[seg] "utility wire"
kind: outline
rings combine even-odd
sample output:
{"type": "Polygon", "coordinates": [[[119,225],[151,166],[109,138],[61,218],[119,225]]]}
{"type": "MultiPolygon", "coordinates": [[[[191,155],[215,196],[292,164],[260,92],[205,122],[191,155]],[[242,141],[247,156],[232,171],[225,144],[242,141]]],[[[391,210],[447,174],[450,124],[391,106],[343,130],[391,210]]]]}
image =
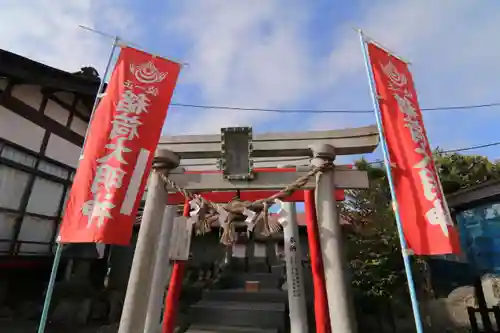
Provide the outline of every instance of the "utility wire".
{"type": "Polygon", "coordinates": [[[450,150],[444,151],[441,153],[450,153],[466,151],[470,150],[479,149],[495,146],[500,145],[500,142],[495,142],[491,143],[479,145],[468,147],[450,150]]]}
{"type": "MultiPolygon", "coordinates": [[[[496,146],[500,145],[500,142],[494,142],[486,144],[485,144],[467,147],[455,149],[447,150],[445,150],[438,153],[442,154],[453,153],[467,151],[472,150],[485,148],[489,147],[496,146]]],[[[383,161],[381,160],[377,160],[377,161],[370,162],[367,164],[373,165],[371,164],[383,163],[383,161]]]]}
{"type": "MultiPolygon", "coordinates": [[[[237,107],[195,104],[175,103],[171,103],[172,106],[181,107],[185,107],[207,109],[227,110],[238,111],[272,112],[275,113],[342,113],[355,113],[359,114],[372,113],[374,110],[359,110],[337,109],[284,109],[262,108],[237,107]]],[[[498,106],[500,106],[500,101],[495,103],[467,105],[447,106],[428,108],[421,108],[422,111],[456,110],[488,108],[498,106]]]]}

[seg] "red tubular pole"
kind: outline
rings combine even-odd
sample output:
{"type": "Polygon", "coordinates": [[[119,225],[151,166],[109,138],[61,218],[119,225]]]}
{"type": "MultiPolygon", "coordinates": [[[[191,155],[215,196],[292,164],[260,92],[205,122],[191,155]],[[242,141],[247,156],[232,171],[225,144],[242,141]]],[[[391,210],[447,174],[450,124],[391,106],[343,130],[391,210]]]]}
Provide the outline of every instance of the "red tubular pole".
{"type": "MultiPolygon", "coordinates": [[[[179,300],[182,288],[182,284],[185,273],[186,261],[174,261],[169,286],[165,300],[164,312],[162,328],[162,333],[173,333],[175,329],[176,323],[177,312],[179,307],[179,300]]],[[[190,208],[189,201],[185,200],[184,207],[183,215],[189,218],[190,208]]]]}
{"type": "Polygon", "coordinates": [[[329,317],[327,298],[324,273],[318,228],[317,223],[316,208],[315,203],[314,190],[304,190],[304,206],[306,217],[307,230],[309,249],[312,271],[314,294],[314,308],[316,324],[316,333],[331,333],[330,316],[329,317]]]}
{"type": "Polygon", "coordinates": [[[173,266],[171,278],[170,283],[165,302],[165,306],[164,317],[162,328],[162,333],[173,333],[175,329],[176,323],[176,318],[179,305],[179,300],[181,292],[183,278],[184,278],[186,262],[184,261],[175,261],[173,266]]]}

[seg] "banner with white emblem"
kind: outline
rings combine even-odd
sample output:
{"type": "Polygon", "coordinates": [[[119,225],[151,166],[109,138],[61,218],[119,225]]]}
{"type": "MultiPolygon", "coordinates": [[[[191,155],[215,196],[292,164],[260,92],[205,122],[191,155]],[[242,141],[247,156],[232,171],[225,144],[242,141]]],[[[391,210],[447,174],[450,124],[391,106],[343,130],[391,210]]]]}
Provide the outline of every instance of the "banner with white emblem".
{"type": "Polygon", "coordinates": [[[90,125],[80,163],[76,173],[64,217],[62,222],[58,241],[63,243],[94,242],[125,245],[130,242],[133,225],[151,168],[153,158],[180,70],[180,64],[128,47],[123,47],[105,93],[95,112],[90,125]]]}
{"type": "Polygon", "coordinates": [[[392,177],[394,182],[395,198],[400,216],[408,250],[417,255],[437,255],[461,252],[458,235],[450,214],[433,159],[432,153],[424,126],[422,114],[418,102],[416,90],[407,64],[400,59],[392,55],[374,43],[368,42],[367,48],[377,96],[380,109],[383,131],[390,159],[392,177]]]}

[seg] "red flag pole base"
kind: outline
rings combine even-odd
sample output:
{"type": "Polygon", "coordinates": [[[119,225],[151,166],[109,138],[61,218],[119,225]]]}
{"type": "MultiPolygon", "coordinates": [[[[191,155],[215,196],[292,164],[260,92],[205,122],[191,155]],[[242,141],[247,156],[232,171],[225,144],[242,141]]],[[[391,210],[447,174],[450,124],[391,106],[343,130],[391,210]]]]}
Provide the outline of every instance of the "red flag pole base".
{"type": "Polygon", "coordinates": [[[307,234],[308,238],[309,248],[313,281],[314,303],[314,309],[316,324],[316,333],[331,333],[331,327],[328,306],[325,282],[325,278],[323,272],[323,263],[319,238],[316,213],[314,190],[306,190],[304,193],[304,207],[306,215],[307,234]]]}
{"type": "MultiPolygon", "coordinates": [[[[162,333],[173,333],[176,326],[176,319],[179,306],[179,301],[182,288],[182,283],[184,278],[186,266],[186,261],[174,261],[168,290],[165,301],[162,329],[162,333]]],[[[184,202],[183,216],[188,217],[190,216],[190,207],[189,200],[185,197],[184,202]]]]}
{"type": "Polygon", "coordinates": [[[165,300],[164,314],[163,319],[162,329],[162,333],[173,333],[175,329],[176,325],[176,320],[177,314],[179,307],[179,300],[182,289],[182,284],[185,273],[186,261],[175,261],[173,266],[172,273],[169,286],[165,300]]]}

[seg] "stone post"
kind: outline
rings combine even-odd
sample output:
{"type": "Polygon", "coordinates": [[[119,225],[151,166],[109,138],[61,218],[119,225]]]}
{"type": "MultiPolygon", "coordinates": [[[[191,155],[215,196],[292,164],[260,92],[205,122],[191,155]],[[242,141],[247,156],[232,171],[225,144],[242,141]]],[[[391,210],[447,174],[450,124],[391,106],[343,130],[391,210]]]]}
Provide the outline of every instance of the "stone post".
{"type": "MultiPolygon", "coordinates": [[[[167,193],[165,186],[158,173],[152,172],[149,182],[147,195],[131,270],[118,333],[139,333],[144,331],[144,327],[149,300],[153,271],[153,264],[155,260],[155,251],[161,229],[162,219],[167,200],[167,193]]],[[[156,154],[153,164],[156,167],[160,167],[167,173],[178,166],[180,161],[176,154],[167,150],[159,150],[156,154]]]]}
{"type": "MultiPolygon", "coordinates": [[[[316,205],[318,226],[324,269],[329,312],[332,333],[353,333],[357,332],[356,323],[354,313],[347,263],[344,252],[343,236],[338,216],[334,194],[335,192],[334,168],[317,174],[316,181],[316,205]]],[[[313,157],[311,164],[316,167],[322,166],[326,163],[332,163],[335,158],[335,150],[333,146],[324,144],[320,144],[311,146],[313,157]]]]}
{"type": "Polygon", "coordinates": [[[163,218],[159,242],[157,248],[152,282],[148,307],[144,333],[156,333],[160,327],[160,321],[161,313],[165,290],[168,283],[168,277],[170,268],[169,261],[170,263],[169,253],[172,235],[173,224],[176,213],[176,206],[167,206],[163,218]]]}
{"type": "Polygon", "coordinates": [[[296,206],[294,202],[285,202],[282,207],[288,214],[284,227],[284,239],[287,285],[287,289],[289,304],[290,333],[308,333],[307,313],[302,262],[302,253],[299,239],[299,235],[296,212],[296,206]]]}

